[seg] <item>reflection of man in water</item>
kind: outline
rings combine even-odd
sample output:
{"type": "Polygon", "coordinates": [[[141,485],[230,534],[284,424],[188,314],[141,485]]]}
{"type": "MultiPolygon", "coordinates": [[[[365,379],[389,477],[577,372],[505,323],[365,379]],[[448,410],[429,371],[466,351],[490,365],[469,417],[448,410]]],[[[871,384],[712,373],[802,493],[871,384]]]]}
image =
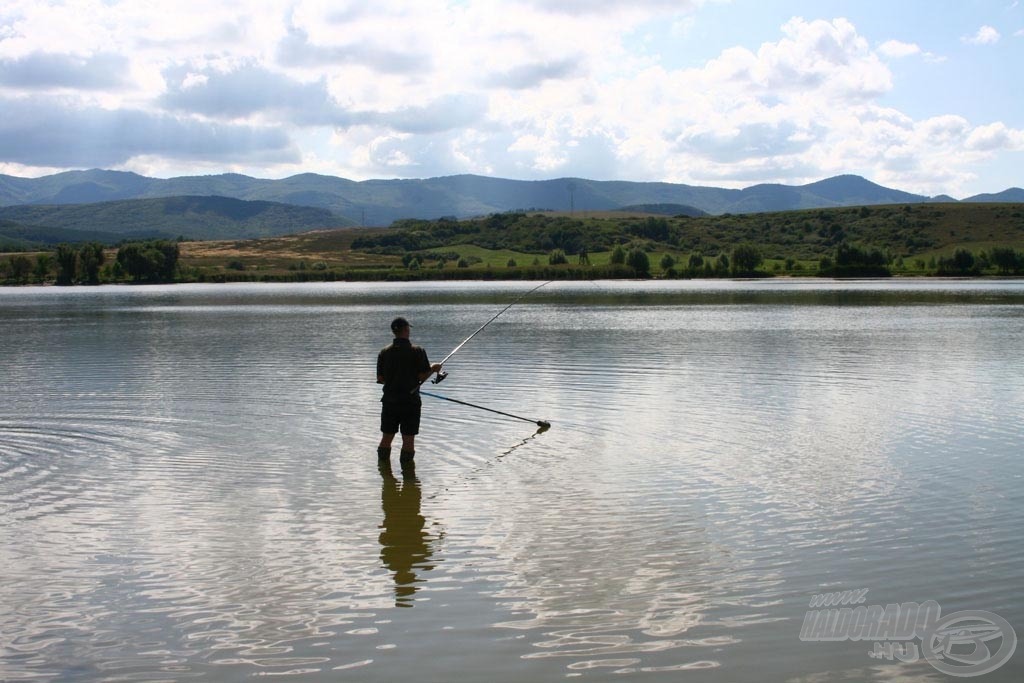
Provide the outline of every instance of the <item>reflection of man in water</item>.
{"type": "Polygon", "coordinates": [[[430,543],[432,537],[424,530],[425,520],[420,511],[421,499],[420,483],[411,471],[404,470],[401,484],[393,475],[390,466],[381,464],[382,482],[382,503],[384,518],[379,538],[382,563],[394,574],[396,606],[412,607],[413,596],[417,589],[415,584],[425,580],[417,578],[416,572],[430,570],[434,565],[428,563],[433,553],[430,543]]]}

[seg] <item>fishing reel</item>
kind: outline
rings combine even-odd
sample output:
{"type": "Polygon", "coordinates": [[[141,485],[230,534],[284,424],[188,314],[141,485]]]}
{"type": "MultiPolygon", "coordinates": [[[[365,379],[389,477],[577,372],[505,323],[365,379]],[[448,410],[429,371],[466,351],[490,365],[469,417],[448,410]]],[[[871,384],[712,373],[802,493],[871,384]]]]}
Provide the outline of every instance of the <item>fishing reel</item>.
{"type": "Polygon", "coordinates": [[[448,377],[448,373],[439,371],[436,375],[431,381],[432,384],[438,384],[448,377]]]}

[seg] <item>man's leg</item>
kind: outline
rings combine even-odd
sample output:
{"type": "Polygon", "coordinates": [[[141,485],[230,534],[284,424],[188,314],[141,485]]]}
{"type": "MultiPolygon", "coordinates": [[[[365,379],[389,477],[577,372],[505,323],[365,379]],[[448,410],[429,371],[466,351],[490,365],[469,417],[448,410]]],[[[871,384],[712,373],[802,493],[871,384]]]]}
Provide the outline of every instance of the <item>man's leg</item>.
{"type": "Polygon", "coordinates": [[[409,408],[403,416],[401,429],[402,435],[402,446],[401,450],[400,461],[403,466],[412,466],[415,453],[415,437],[419,430],[420,416],[420,405],[409,406],[409,408]]]}
{"type": "Polygon", "coordinates": [[[391,452],[391,444],[395,434],[393,433],[383,433],[380,443],[377,448],[378,460],[381,461],[385,461],[389,460],[391,452]]]}
{"type": "Polygon", "coordinates": [[[402,433],[402,444],[400,456],[400,464],[405,468],[410,467],[413,465],[415,453],[415,434],[408,434],[402,433]]]}
{"type": "Polygon", "coordinates": [[[381,414],[381,428],[382,436],[377,450],[379,460],[385,460],[390,458],[391,449],[391,445],[394,438],[399,429],[399,419],[394,413],[393,407],[389,406],[387,403],[383,403],[381,414]]]}

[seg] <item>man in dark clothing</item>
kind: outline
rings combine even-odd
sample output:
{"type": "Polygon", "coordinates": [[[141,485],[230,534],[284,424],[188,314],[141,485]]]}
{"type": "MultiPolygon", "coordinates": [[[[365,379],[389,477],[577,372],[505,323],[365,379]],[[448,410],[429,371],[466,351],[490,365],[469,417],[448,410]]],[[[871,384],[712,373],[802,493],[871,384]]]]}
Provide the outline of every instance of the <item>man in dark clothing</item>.
{"type": "Polygon", "coordinates": [[[425,350],[409,341],[410,326],[406,318],[398,317],[391,322],[391,329],[394,335],[393,343],[380,351],[377,360],[377,383],[383,385],[381,424],[382,437],[378,449],[379,460],[389,460],[392,441],[396,433],[402,432],[402,443],[400,461],[403,466],[412,466],[415,450],[415,436],[419,431],[421,400],[418,390],[420,384],[441,368],[440,364],[430,364],[425,350]]]}

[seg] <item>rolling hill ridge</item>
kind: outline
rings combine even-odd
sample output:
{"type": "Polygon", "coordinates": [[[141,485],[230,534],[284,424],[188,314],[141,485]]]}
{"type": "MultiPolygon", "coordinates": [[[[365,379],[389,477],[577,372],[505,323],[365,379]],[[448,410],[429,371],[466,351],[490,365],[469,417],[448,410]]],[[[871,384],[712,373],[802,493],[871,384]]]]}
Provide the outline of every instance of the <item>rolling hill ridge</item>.
{"type": "MultiPolygon", "coordinates": [[[[761,183],[742,190],[657,182],[597,181],[578,178],[526,181],[464,175],[412,180],[377,180],[357,181],[309,173],[276,180],[229,174],[158,179],[120,171],[90,170],[66,172],[39,178],[24,178],[0,175],[0,207],[19,205],[42,205],[55,206],[182,196],[216,196],[239,200],[269,202],[322,209],[342,218],[347,225],[385,226],[404,218],[470,217],[523,209],[603,211],[638,205],[684,205],[712,215],[886,204],[930,202],[933,198],[884,187],[856,175],[843,175],[800,186],[761,183]]],[[[1023,201],[1024,189],[1012,188],[1000,193],[967,198],[963,201],[994,202],[1023,201]]],[[[954,201],[944,196],[939,201],[954,201]]]]}

